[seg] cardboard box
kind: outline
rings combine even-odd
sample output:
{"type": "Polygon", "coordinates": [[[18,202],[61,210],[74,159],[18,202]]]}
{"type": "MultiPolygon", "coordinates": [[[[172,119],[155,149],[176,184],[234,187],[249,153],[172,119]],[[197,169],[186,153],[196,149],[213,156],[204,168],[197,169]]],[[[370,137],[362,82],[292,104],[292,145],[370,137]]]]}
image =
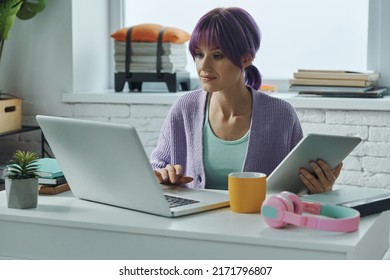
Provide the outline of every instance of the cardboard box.
{"type": "Polygon", "coordinates": [[[15,130],[21,129],[22,125],[22,100],[17,98],[1,98],[1,95],[0,97],[0,134],[3,133],[15,130]]]}

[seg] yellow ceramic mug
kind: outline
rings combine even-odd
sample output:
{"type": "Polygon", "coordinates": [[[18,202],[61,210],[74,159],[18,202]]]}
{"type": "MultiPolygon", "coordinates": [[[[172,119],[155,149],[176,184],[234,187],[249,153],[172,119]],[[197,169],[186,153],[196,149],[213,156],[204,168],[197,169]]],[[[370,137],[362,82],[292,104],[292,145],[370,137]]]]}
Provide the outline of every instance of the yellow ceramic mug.
{"type": "Polygon", "coordinates": [[[262,173],[254,172],[236,172],[228,174],[228,188],[230,204],[231,211],[242,213],[259,213],[261,209],[262,204],[265,199],[266,195],[266,175],[262,173]]]}

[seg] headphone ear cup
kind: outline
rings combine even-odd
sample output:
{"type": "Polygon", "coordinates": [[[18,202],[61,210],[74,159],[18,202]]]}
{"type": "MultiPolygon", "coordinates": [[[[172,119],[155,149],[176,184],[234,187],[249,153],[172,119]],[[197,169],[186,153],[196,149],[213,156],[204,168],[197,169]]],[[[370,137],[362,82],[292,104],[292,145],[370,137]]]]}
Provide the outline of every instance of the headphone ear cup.
{"type": "Polygon", "coordinates": [[[283,221],[283,212],[293,212],[294,208],[293,204],[288,198],[281,195],[277,195],[270,197],[264,201],[262,207],[261,211],[264,221],[270,226],[274,228],[279,228],[284,227],[287,223],[283,221]]]}
{"type": "Polygon", "coordinates": [[[280,194],[288,198],[292,203],[294,208],[293,212],[300,215],[303,213],[303,207],[304,209],[303,203],[301,199],[298,195],[291,192],[285,191],[280,194]]]}

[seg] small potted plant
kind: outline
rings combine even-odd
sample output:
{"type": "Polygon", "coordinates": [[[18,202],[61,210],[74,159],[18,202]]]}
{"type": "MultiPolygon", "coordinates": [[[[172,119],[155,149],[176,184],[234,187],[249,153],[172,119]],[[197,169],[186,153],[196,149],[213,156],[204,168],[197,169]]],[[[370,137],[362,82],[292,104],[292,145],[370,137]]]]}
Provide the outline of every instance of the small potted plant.
{"type": "Polygon", "coordinates": [[[17,150],[14,154],[10,164],[7,167],[5,178],[5,186],[6,190],[8,207],[20,209],[35,208],[37,207],[38,193],[38,177],[36,173],[40,167],[37,162],[38,156],[35,152],[17,150]]]}

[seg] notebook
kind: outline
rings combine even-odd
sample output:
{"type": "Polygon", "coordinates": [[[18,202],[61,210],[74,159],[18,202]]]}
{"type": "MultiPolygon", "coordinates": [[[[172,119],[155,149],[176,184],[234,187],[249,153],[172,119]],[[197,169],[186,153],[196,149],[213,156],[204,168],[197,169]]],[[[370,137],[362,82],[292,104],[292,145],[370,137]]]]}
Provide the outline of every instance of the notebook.
{"type": "Polygon", "coordinates": [[[312,171],[309,162],[321,159],[325,161],[332,170],[335,167],[345,159],[355,148],[361,141],[361,138],[357,137],[322,134],[307,134],[291,151],[274,170],[267,178],[267,192],[275,193],[283,191],[289,191],[295,193],[307,192],[307,187],[302,181],[299,176],[299,168],[304,167],[310,171],[312,171]]]}
{"type": "Polygon", "coordinates": [[[341,187],[336,187],[333,191],[315,194],[311,195],[307,195],[301,196],[301,200],[309,202],[315,202],[328,205],[335,205],[353,208],[359,212],[361,217],[377,213],[384,211],[390,210],[390,190],[364,187],[346,186],[341,187]]]}
{"type": "Polygon", "coordinates": [[[49,116],[37,115],[37,120],[52,151],[60,166],[75,197],[86,200],[163,216],[170,217],[180,216],[204,211],[229,206],[229,200],[227,192],[221,192],[210,190],[202,190],[165,186],[158,183],[135,128],[130,125],[118,124],[49,116]],[[166,195],[191,200],[184,206],[169,207],[166,195]]]}

